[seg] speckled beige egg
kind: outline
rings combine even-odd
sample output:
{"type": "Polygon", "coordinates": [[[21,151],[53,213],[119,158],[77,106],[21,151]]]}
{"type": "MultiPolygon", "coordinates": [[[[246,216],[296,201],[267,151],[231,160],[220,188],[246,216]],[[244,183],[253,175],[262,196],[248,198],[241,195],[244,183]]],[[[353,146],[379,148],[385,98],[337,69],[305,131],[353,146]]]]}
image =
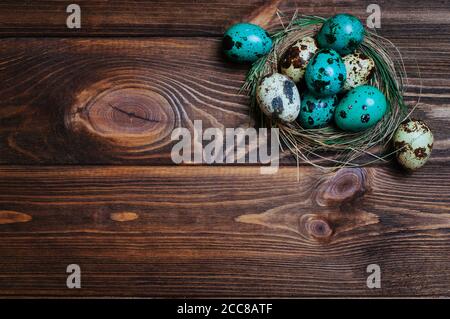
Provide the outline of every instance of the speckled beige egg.
{"type": "Polygon", "coordinates": [[[256,97],[258,103],[261,109],[267,116],[287,122],[292,122],[297,118],[300,111],[300,96],[297,88],[294,82],[289,77],[275,72],[274,74],[264,77],[257,88],[256,97]]]}
{"type": "Polygon", "coordinates": [[[393,139],[394,147],[397,152],[396,154],[398,162],[407,169],[414,170],[423,166],[427,161],[431,153],[433,145],[433,134],[427,125],[422,120],[411,120],[402,123],[395,133],[393,139]]]}
{"type": "Polygon", "coordinates": [[[355,53],[344,56],[343,59],[346,69],[347,74],[343,89],[346,91],[361,85],[367,84],[372,76],[375,69],[375,65],[373,60],[369,57],[365,55],[360,52],[355,52],[355,53]]]}
{"type": "Polygon", "coordinates": [[[305,73],[307,65],[310,59],[314,56],[318,49],[315,39],[311,37],[306,37],[292,45],[284,54],[280,62],[281,68],[281,73],[291,78],[294,82],[298,83],[303,77],[305,73]]]}

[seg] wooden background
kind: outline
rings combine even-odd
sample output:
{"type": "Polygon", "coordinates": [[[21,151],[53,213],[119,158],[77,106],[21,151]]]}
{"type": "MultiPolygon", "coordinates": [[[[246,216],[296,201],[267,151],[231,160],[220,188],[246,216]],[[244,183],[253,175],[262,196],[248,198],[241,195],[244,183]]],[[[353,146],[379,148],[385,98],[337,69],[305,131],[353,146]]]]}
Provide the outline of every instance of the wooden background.
{"type": "Polygon", "coordinates": [[[0,297],[75,296],[207,297],[215,296],[280,297],[319,296],[450,296],[450,53],[450,1],[377,1],[382,10],[381,34],[394,42],[403,54],[409,77],[406,98],[409,104],[419,103],[414,115],[427,121],[436,136],[431,161],[415,174],[405,174],[393,163],[326,174],[308,166],[299,167],[300,183],[293,159],[285,158],[278,175],[260,175],[257,166],[174,166],[170,159],[170,134],[176,126],[191,128],[194,120],[202,119],[205,127],[244,127],[251,124],[247,98],[237,94],[248,68],[227,63],[220,55],[221,36],[226,27],[238,21],[251,21],[268,28],[277,26],[276,8],[291,16],[297,8],[300,13],[327,16],[347,11],[366,21],[366,6],[375,1],[263,1],[259,0],[147,1],[76,1],[82,8],[82,30],[70,30],[65,27],[67,1],[5,1],[0,4],[0,297]],[[78,263],[82,270],[82,289],[66,289],[66,265],[78,263]],[[366,288],[366,267],[373,262],[382,268],[382,289],[366,288]]]}

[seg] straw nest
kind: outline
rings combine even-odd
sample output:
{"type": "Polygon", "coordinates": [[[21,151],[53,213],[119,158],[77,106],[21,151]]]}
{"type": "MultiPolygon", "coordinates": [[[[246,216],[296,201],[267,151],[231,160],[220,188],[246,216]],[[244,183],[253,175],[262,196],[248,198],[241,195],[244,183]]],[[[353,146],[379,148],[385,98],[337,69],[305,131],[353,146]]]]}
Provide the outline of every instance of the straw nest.
{"type": "Polygon", "coordinates": [[[373,59],[375,63],[375,72],[368,84],[375,86],[385,94],[388,102],[388,109],[384,117],[375,126],[360,132],[345,132],[340,130],[332,124],[326,127],[317,129],[303,129],[297,121],[286,123],[265,117],[258,107],[256,100],[256,89],[261,79],[265,76],[279,71],[279,65],[280,59],[289,47],[306,36],[315,36],[325,19],[321,17],[309,16],[295,16],[288,25],[271,33],[273,41],[273,47],[269,53],[254,63],[247,76],[243,89],[249,94],[252,112],[257,121],[259,126],[279,128],[279,136],[282,147],[289,149],[299,162],[305,162],[324,169],[335,169],[341,167],[352,167],[365,165],[384,159],[393,154],[389,150],[389,143],[397,127],[408,115],[408,109],[403,99],[406,76],[405,70],[400,52],[393,43],[371,31],[366,30],[365,38],[358,50],[373,59]]]}

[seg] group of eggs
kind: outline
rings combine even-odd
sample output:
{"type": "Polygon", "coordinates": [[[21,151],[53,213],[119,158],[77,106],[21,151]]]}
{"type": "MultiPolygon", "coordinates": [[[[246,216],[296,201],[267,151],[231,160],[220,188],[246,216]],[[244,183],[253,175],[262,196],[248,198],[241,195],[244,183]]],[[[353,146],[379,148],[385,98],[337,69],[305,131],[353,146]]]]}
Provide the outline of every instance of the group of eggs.
{"type": "MultiPolygon", "coordinates": [[[[367,85],[376,67],[374,61],[357,50],[364,38],[365,31],[363,25],[356,17],[346,14],[338,14],[325,21],[315,38],[307,36],[290,46],[281,58],[279,71],[263,77],[256,90],[256,99],[261,109],[267,116],[286,122],[298,121],[302,128],[311,129],[325,127],[334,119],[336,126],[345,131],[354,132],[362,131],[375,125],[382,119],[388,108],[386,97],[377,87],[367,85]],[[307,87],[300,95],[297,85],[307,87]]],[[[259,26],[242,22],[229,28],[224,35],[223,46],[225,54],[230,60],[237,62],[253,62],[271,51],[272,40],[267,32],[259,26]]],[[[404,126],[418,129],[427,136],[422,142],[427,144],[424,154],[419,154],[420,161],[414,161],[418,156],[401,161],[398,154],[407,154],[405,144],[397,155],[402,165],[412,170],[423,165],[431,152],[433,137],[430,130],[426,133],[424,128],[425,123],[419,123],[404,126]]],[[[393,139],[401,134],[402,141],[407,142],[414,137],[409,138],[410,128],[403,132],[401,126],[393,139]]]]}

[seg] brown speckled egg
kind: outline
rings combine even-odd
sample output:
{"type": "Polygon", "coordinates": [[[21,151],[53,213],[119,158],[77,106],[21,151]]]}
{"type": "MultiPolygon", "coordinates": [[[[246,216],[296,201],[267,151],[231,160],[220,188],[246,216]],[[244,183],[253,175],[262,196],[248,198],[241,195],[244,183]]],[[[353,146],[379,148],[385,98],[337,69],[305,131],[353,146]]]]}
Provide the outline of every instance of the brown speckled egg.
{"type": "Polygon", "coordinates": [[[427,125],[422,120],[409,120],[411,121],[406,121],[401,124],[395,133],[393,139],[394,147],[397,152],[396,154],[398,162],[407,169],[412,170],[418,169],[424,165],[430,156],[433,145],[433,134],[427,125]]]}
{"type": "Polygon", "coordinates": [[[288,49],[284,54],[280,62],[281,66],[281,73],[291,78],[294,82],[298,83],[303,78],[307,65],[309,61],[314,55],[318,50],[318,48],[315,39],[311,37],[306,37],[301,40],[297,42],[288,49]]]}
{"type": "Polygon", "coordinates": [[[360,52],[355,52],[357,53],[350,54],[343,57],[343,59],[346,69],[347,74],[343,89],[347,91],[358,86],[366,84],[372,76],[375,69],[375,64],[373,60],[369,57],[365,55],[360,52]]]}
{"type": "Polygon", "coordinates": [[[267,116],[287,122],[292,122],[298,117],[300,110],[300,96],[297,88],[294,82],[286,76],[278,73],[273,74],[263,78],[260,84],[257,88],[256,97],[258,103],[261,109],[267,116]]]}

